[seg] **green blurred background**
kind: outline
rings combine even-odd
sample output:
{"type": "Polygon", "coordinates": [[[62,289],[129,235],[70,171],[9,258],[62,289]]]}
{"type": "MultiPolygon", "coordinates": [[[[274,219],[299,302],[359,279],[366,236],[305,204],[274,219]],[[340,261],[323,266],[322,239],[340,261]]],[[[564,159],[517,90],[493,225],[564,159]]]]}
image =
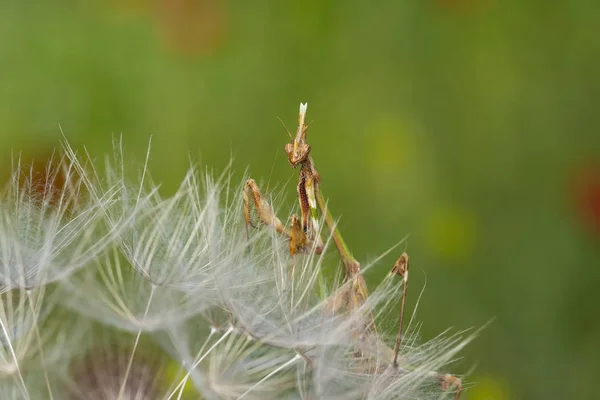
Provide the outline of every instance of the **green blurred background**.
{"type": "MultiPolygon", "coordinates": [[[[60,125],[73,146],[87,145],[98,156],[110,150],[112,137],[122,133],[127,154],[142,163],[150,134],[154,138],[150,166],[154,177],[171,191],[188,168],[189,158],[222,171],[232,156],[239,178],[246,169],[272,190],[288,189],[283,205],[294,206],[296,173],[288,166],[283,147],[288,139],[276,116],[294,129],[299,101],[309,102],[309,142],[334,214],[342,217],[341,228],[356,257],[366,264],[408,234],[408,241],[400,246],[411,254],[412,276],[409,309],[415,306],[420,289],[425,288],[416,319],[423,321],[422,336],[427,340],[450,326],[460,330],[492,322],[452,368],[452,372],[469,372],[466,399],[590,399],[597,396],[600,371],[600,329],[598,285],[600,272],[600,6],[595,0],[546,1],[492,0],[408,0],[372,2],[351,0],[253,1],[195,0],[30,1],[0,0],[0,139],[2,170],[8,171],[12,148],[37,159],[47,156],[61,141],[60,125]]],[[[391,267],[400,250],[383,259],[368,277],[372,287],[391,267]]]]}

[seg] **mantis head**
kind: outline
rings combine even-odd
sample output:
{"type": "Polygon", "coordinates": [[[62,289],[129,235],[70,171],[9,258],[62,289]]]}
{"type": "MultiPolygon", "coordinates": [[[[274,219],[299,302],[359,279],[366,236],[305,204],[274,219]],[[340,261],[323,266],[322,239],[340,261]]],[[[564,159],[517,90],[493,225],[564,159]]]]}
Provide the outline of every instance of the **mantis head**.
{"type": "Polygon", "coordinates": [[[307,107],[307,103],[301,103],[300,106],[298,128],[296,138],[290,137],[293,141],[285,146],[285,152],[287,153],[289,162],[293,168],[295,168],[306,160],[310,153],[311,147],[306,142],[306,132],[309,126],[305,124],[305,116],[307,107]]]}
{"type": "Polygon", "coordinates": [[[293,168],[297,167],[305,161],[310,153],[311,147],[303,141],[295,140],[291,143],[286,144],[285,148],[286,154],[287,152],[289,162],[293,168]]]}

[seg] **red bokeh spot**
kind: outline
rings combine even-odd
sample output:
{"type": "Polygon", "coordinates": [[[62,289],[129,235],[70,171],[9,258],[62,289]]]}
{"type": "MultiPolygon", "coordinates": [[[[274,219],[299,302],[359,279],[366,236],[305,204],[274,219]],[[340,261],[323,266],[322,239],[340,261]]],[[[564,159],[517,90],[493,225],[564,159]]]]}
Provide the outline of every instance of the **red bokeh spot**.
{"type": "Polygon", "coordinates": [[[76,176],[73,168],[68,172],[69,164],[65,157],[55,153],[51,150],[40,150],[34,153],[24,153],[14,156],[12,163],[9,158],[8,163],[4,164],[0,177],[3,186],[17,184],[21,195],[44,202],[52,207],[60,203],[64,205],[72,206],[73,195],[82,188],[76,176]]]}
{"type": "Polygon", "coordinates": [[[56,158],[56,156],[36,157],[31,164],[25,167],[29,170],[22,171],[25,173],[30,173],[32,187],[39,195],[57,197],[64,190],[66,183],[66,176],[65,172],[61,167],[61,160],[56,158]]]}
{"type": "Polygon", "coordinates": [[[575,203],[578,214],[585,225],[600,236],[600,162],[595,162],[584,166],[578,169],[575,175],[574,183],[575,203]]]}

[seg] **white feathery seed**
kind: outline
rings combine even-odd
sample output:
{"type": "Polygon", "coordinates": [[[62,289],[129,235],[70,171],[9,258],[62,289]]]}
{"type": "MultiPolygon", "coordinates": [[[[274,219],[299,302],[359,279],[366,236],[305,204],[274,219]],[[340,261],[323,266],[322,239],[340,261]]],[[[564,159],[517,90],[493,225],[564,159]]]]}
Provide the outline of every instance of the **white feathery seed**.
{"type": "Polygon", "coordinates": [[[145,331],[155,331],[179,324],[186,319],[201,312],[206,306],[206,302],[201,297],[167,285],[156,285],[144,276],[136,272],[118,252],[114,247],[95,262],[95,268],[90,267],[82,273],[74,276],[62,285],[67,293],[64,303],[66,306],[84,316],[98,321],[130,332],[145,331]]]}
{"type": "Polygon", "coordinates": [[[18,390],[21,394],[21,398],[38,398],[30,394],[32,384],[31,375],[39,376],[46,385],[44,396],[49,396],[52,391],[49,381],[49,370],[55,371],[59,367],[68,364],[70,360],[80,349],[72,343],[78,343],[86,332],[88,325],[86,321],[82,321],[67,315],[56,307],[58,292],[48,294],[45,286],[33,290],[13,289],[0,294],[0,394],[3,389],[10,390],[18,390]]]}
{"type": "Polygon", "coordinates": [[[110,233],[101,231],[101,211],[111,200],[112,192],[91,202],[84,192],[81,178],[78,174],[74,165],[63,157],[50,159],[42,176],[31,167],[23,166],[19,158],[16,163],[12,175],[5,189],[0,195],[0,291],[9,290],[15,288],[30,289],[65,278],[77,269],[85,265],[97,255],[110,240],[110,233]]]}

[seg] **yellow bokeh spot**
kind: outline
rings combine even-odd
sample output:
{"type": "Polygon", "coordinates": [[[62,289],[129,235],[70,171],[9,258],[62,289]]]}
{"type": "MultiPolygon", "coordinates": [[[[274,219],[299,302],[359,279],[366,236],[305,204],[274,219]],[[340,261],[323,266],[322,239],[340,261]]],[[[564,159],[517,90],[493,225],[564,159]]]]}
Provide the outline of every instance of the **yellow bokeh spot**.
{"type": "Polygon", "coordinates": [[[475,243],[475,219],[474,215],[466,210],[462,210],[454,207],[445,207],[434,211],[430,214],[426,227],[426,234],[429,247],[437,253],[440,257],[454,261],[465,261],[471,256],[475,243]]]}
{"type": "MultiPolygon", "coordinates": [[[[164,370],[163,375],[164,382],[163,387],[170,387],[174,382],[178,384],[178,383],[184,379],[185,375],[185,371],[176,361],[171,361],[164,370]]],[[[194,386],[191,380],[192,379],[188,379],[181,393],[181,399],[198,399],[199,395],[194,386]]],[[[177,394],[178,396],[180,392],[178,390],[177,394]]]]}
{"type": "Polygon", "coordinates": [[[373,121],[367,128],[366,134],[367,146],[366,156],[368,157],[366,164],[370,166],[375,170],[379,172],[396,171],[409,165],[413,154],[417,151],[417,146],[414,129],[407,122],[397,116],[389,115],[383,115],[373,121]]]}
{"type": "Polygon", "coordinates": [[[507,400],[509,397],[507,384],[502,380],[487,376],[489,377],[481,377],[474,379],[474,386],[467,391],[468,400],[507,400]]]}

